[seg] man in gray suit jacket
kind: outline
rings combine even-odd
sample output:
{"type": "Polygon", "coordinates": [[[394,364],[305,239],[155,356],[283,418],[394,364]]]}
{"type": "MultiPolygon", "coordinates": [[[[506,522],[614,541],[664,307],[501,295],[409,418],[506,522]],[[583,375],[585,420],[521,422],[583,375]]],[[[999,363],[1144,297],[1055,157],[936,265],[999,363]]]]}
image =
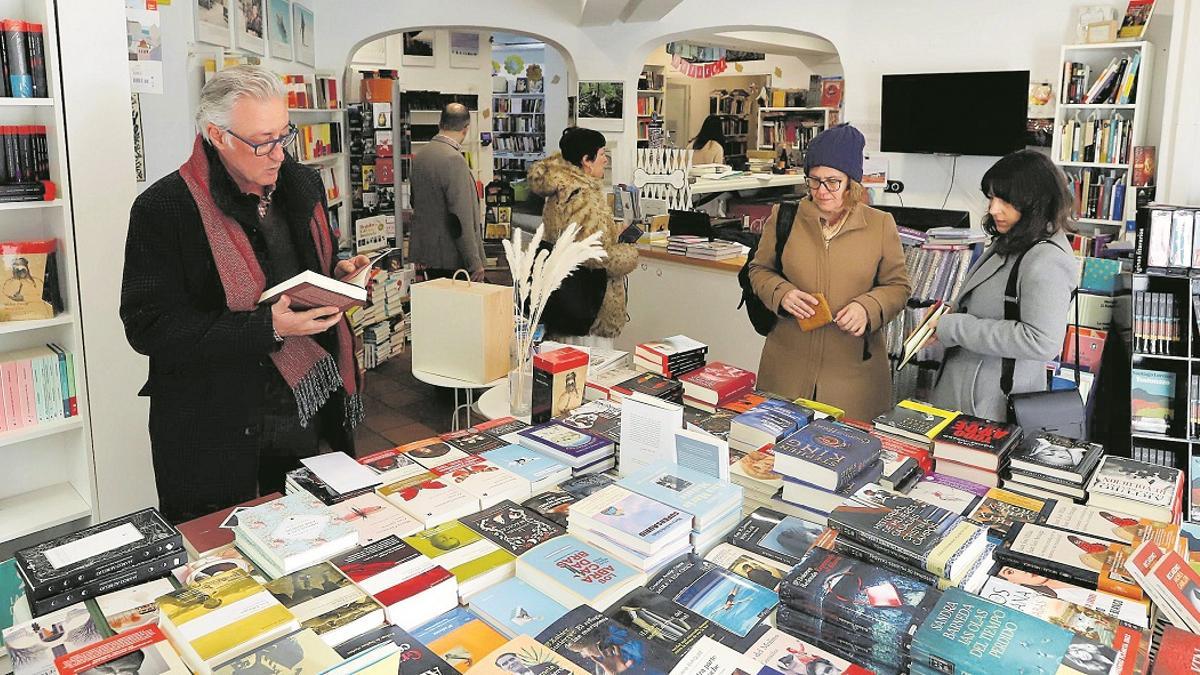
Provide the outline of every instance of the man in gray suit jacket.
{"type": "Polygon", "coordinates": [[[480,217],[476,184],[461,150],[470,127],[470,113],[464,105],[452,102],[443,109],[439,122],[439,133],[413,157],[411,179],[413,218],[410,238],[409,259],[425,271],[426,279],[451,276],[457,269],[468,269],[473,280],[480,281],[484,279],[485,256],[479,231],[480,217]]]}

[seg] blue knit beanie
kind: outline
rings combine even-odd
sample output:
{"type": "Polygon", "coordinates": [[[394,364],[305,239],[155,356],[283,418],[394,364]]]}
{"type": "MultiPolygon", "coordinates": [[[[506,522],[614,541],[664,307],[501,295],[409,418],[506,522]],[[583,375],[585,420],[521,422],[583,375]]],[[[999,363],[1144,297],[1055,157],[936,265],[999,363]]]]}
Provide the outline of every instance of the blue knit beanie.
{"type": "Polygon", "coordinates": [[[861,132],[848,123],[841,123],[818,134],[810,143],[805,157],[804,168],[807,174],[814,167],[823,166],[839,170],[855,181],[861,183],[863,176],[865,137],[861,132]]]}

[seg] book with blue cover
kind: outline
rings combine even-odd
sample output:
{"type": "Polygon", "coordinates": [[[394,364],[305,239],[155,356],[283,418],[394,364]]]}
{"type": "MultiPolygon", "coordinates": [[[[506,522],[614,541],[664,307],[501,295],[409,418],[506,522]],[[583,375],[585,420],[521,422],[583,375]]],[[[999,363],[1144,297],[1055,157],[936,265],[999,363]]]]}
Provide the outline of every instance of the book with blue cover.
{"type": "Polygon", "coordinates": [[[952,587],[946,591],[917,631],[912,642],[911,657],[915,666],[953,674],[955,664],[971,663],[973,672],[1040,673],[1108,673],[1118,657],[1111,648],[1075,634],[1068,630],[1010,607],[1004,606],[952,587]]]}
{"type": "Polygon", "coordinates": [[[663,596],[640,586],[616,602],[605,614],[611,618],[634,631],[641,637],[670,651],[674,657],[682,657],[703,637],[708,637],[722,644],[733,646],[740,644],[742,638],[732,633],[714,621],[701,616],[663,596]]]}
{"type": "Polygon", "coordinates": [[[774,470],[784,475],[802,479],[807,483],[832,491],[840,491],[848,485],[866,469],[874,464],[879,464],[881,447],[879,439],[865,432],[829,419],[821,419],[813,422],[782,439],[774,446],[775,460],[774,470]]]}
{"type": "Polygon", "coordinates": [[[694,555],[689,554],[678,558],[658,572],[645,586],[648,590],[668,598],[698,615],[710,620],[740,637],[755,640],[767,629],[762,622],[779,605],[779,597],[776,592],[694,555]]]}
{"type": "Polygon", "coordinates": [[[517,576],[534,586],[542,589],[556,600],[569,607],[588,604],[599,609],[606,609],[614,601],[645,580],[645,574],[605,551],[586,543],[571,535],[565,535],[540,544],[519,557],[517,561],[517,576]]]}
{"type": "Polygon", "coordinates": [[[536,636],[537,641],[549,647],[589,672],[601,675],[617,672],[627,675],[668,675],[678,660],[666,649],[641,637],[638,633],[607,617],[591,606],[583,604],[570,611],[536,636]],[[618,668],[610,669],[604,665],[605,661],[619,664],[618,668]]]}
{"type": "Polygon", "coordinates": [[[863,639],[861,635],[845,631],[816,616],[781,605],[776,616],[776,624],[780,630],[864,668],[877,675],[899,675],[905,667],[906,653],[897,643],[872,642],[863,639]]]}
{"type": "Polygon", "coordinates": [[[782,399],[768,399],[734,418],[730,425],[730,441],[755,449],[769,443],[777,443],[780,439],[811,422],[814,415],[810,409],[782,399]]]}
{"type": "Polygon", "coordinates": [[[511,444],[485,452],[481,455],[490,462],[523,478],[531,484],[534,493],[541,492],[571,477],[570,467],[565,464],[538,452],[517,444],[511,444]]]}
{"type": "Polygon", "coordinates": [[[611,485],[569,506],[572,527],[581,527],[595,531],[645,555],[651,555],[667,545],[689,535],[692,528],[692,515],[679,509],[639,494],[619,485],[611,485]]]}
{"type": "Polygon", "coordinates": [[[727,516],[731,510],[741,507],[743,491],[741,487],[675,464],[659,462],[618,480],[618,485],[692,515],[694,520],[693,529],[701,532],[709,525],[727,516]]]}
{"type": "Polygon", "coordinates": [[[563,460],[574,468],[585,465],[605,455],[613,452],[613,443],[604,438],[568,426],[556,421],[552,420],[546,423],[530,427],[516,433],[520,444],[541,452],[547,453],[551,458],[563,460]]]}
{"type": "Polygon", "coordinates": [[[480,615],[483,619],[508,636],[513,637],[520,634],[535,636],[568,612],[567,608],[519,578],[512,578],[475,594],[470,600],[470,608],[480,615]]]}

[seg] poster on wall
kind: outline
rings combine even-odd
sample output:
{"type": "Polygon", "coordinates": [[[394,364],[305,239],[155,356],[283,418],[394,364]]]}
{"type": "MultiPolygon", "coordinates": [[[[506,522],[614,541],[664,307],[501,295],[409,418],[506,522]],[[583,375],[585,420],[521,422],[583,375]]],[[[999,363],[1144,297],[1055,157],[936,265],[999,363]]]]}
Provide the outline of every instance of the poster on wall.
{"type": "Polygon", "coordinates": [[[143,126],[139,94],[133,92],[131,99],[133,134],[133,144],[136,178],[137,182],[146,182],[146,177],[143,126]]]}
{"type": "Polygon", "coordinates": [[[292,34],[294,55],[295,61],[311,66],[315,66],[315,37],[314,14],[309,8],[297,2],[293,2],[293,30],[292,34]]]}
{"type": "Polygon", "coordinates": [[[434,47],[435,31],[407,31],[402,34],[402,65],[431,67],[435,65],[434,47]]]}
{"type": "Polygon", "coordinates": [[[480,35],[476,33],[450,31],[450,50],[449,65],[453,68],[477,68],[479,64],[480,44],[480,35]]]}
{"type": "Polygon", "coordinates": [[[163,94],[163,73],[160,17],[155,0],[126,0],[127,45],[131,90],[136,93],[163,94]]]}
{"type": "Polygon", "coordinates": [[[195,4],[194,9],[195,39],[199,42],[226,47],[232,46],[231,39],[230,16],[230,4],[237,0],[193,0],[195,4]]]}
{"type": "Polygon", "coordinates": [[[235,47],[255,54],[266,55],[266,39],[264,33],[265,11],[265,0],[236,0],[234,28],[235,47]]]}
{"type": "Polygon", "coordinates": [[[578,118],[581,124],[595,128],[611,128],[618,129],[622,128],[623,108],[623,81],[580,81],[578,87],[578,118]]]}
{"type": "Polygon", "coordinates": [[[290,0],[268,0],[268,34],[271,57],[283,60],[293,60],[291,5],[290,0]]]}

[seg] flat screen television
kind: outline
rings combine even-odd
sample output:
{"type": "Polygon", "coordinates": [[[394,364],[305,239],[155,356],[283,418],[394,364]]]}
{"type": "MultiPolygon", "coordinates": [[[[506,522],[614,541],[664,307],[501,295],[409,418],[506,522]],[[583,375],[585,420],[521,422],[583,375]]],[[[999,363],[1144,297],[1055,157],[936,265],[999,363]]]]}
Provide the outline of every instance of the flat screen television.
{"type": "Polygon", "coordinates": [[[1024,147],[1026,130],[1029,71],[974,72],[884,75],[882,79],[881,132],[881,152],[1001,156],[1024,147]]]}

